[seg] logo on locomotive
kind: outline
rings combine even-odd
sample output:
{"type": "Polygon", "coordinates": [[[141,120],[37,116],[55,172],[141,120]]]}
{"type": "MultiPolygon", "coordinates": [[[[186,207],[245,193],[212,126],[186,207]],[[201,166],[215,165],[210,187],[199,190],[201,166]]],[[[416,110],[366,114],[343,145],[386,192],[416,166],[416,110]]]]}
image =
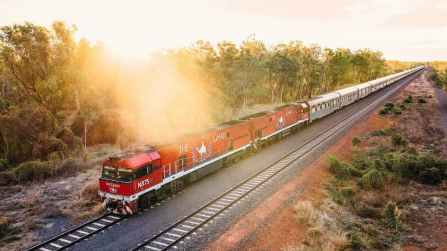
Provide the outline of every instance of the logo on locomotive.
{"type": "Polygon", "coordinates": [[[140,180],[137,184],[139,190],[140,189],[147,185],[149,185],[151,183],[150,180],[151,179],[145,179],[141,181],[140,180]]]}

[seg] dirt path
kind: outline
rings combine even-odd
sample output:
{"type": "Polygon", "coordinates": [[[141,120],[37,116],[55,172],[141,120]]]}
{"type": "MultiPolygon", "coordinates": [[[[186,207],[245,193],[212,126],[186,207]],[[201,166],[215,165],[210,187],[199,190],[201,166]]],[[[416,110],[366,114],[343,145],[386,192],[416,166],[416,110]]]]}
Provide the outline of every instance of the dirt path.
{"type": "MultiPolygon", "coordinates": [[[[319,159],[298,173],[296,178],[286,184],[278,191],[254,209],[241,218],[208,246],[208,250],[285,250],[299,246],[306,238],[307,227],[297,221],[294,206],[297,201],[310,201],[314,204],[321,204],[326,196],[325,186],[330,178],[327,160],[328,156],[334,155],[343,160],[350,160],[352,151],[352,140],[369,132],[390,127],[395,121],[379,116],[376,111],[366,119],[356,125],[335,144],[328,149],[319,159]]],[[[447,238],[447,231],[444,226],[435,223],[436,214],[425,218],[431,225],[421,229],[437,240],[437,244],[433,246],[433,250],[447,250],[447,245],[442,240],[447,238]]],[[[400,93],[397,99],[401,99],[410,93],[414,95],[416,91],[427,96],[434,95],[435,89],[423,76],[415,80],[400,93]]],[[[428,105],[432,105],[438,109],[432,114],[426,114],[438,118],[441,113],[444,127],[447,130],[447,105],[447,95],[437,92],[438,102],[434,99],[430,100],[428,105]]],[[[404,250],[424,250],[414,246],[406,246],[404,250]]],[[[415,125],[409,122],[409,129],[415,125]]],[[[422,123],[415,120],[414,123],[422,123]]]]}

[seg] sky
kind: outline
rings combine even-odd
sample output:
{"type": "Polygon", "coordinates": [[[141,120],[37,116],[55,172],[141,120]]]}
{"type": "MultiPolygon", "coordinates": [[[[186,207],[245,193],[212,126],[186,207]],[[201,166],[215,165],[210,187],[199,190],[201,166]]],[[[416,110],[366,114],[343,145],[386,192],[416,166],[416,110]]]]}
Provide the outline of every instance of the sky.
{"type": "Polygon", "coordinates": [[[214,43],[224,40],[240,42],[252,35],[270,45],[293,40],[301,41],[307,44],[315,43],[324,47],[357,49],[366,48],[382,51],[387,59],[413,61],[447,60],[447,1],[443,0],[261,0],[131,0],[124,1],[117,0],[0,0],[0,26],[27,21],[43,25],[49,25],[57,19],[77,27],[77,38],[85,37],[92,42],[102,41],[117,56],[131,58],[144,58],[156,50],[189,46],[197,40],[207,40],[214,43]]]}

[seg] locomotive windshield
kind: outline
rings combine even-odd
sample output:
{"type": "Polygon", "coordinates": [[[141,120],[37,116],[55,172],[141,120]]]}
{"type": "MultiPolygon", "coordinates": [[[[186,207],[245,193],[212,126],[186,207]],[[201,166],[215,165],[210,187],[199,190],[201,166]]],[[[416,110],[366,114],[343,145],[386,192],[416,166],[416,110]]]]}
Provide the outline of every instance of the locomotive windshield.
{"type": "Polygon", "coordinates": [[[133,180],[135,175],[133,171],[128,169],[111,167],[109,166],[104,166],[102,172],[102,178],[120,181],[128,182],[133,180]]]}

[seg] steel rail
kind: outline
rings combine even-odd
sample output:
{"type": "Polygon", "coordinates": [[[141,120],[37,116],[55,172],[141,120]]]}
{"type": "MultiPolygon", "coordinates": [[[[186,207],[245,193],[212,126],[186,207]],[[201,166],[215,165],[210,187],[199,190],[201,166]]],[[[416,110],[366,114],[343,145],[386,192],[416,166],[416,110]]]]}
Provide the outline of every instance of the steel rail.
{"type": "Polygon", "coordinates": [[[44,251],[53,251],[62,250],[67,248],[77,243],[82,241],[91,236],[119,222],[126,217],[111,213],[107,213],[65,231],[47,240],[26,250],[31,251],[37,250],[44,251]]]}

